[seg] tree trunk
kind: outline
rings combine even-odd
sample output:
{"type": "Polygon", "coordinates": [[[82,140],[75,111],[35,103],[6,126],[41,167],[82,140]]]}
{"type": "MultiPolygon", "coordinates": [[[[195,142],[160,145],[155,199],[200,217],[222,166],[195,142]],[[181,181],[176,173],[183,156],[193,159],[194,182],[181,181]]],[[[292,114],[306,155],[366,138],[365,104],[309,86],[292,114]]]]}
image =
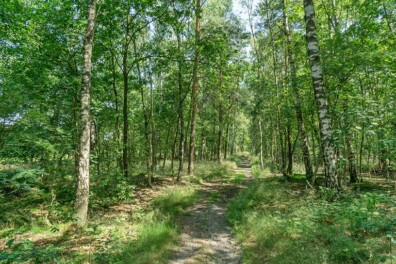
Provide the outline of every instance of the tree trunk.
{"type": "Polygon", "coordinates": [[[123,142],[122,163],[123,173],[125,178],[127,178],[129,174],[128,165],[128,134],[129,130],[128,113],[128,94],[129,90],[128,77],[128,72],[129,72],[127,63],[128,59],[129,42],[128,37],[130,29],[130,14],[127,15],[127,20],[125,36],[125,41],[123,55],[122,73],[123,77],[123,142]]]}
{"type": "Polygon", "coordinates": [[[259,119],[259,124],[260,140],[260,168],[262,169],[264,168],[263,151],[263,135],[262,122],[260,117],[259,119]]]}
{"type": "Polygon", "coordinates": [[[319,45],[317,38],[317,34],[315,22],[315,10],[313,0],[304,0],[304,5],[306,29],[307,48],[311,69],[311,74],[312,78],[318,117],[320,126],[321,144],[322,144],[325,167],[326,186],[340,190],[342,189],[338,181],[335,152],[331,142],[332,132],[332,121],[330,116],[328,103],[323,76],[323,72],[320,58],[319,45]]]}
{"type": "MultiPolygon", "coordinates": [[[[178,159],[179,163],[178,166],[177,181],[180,182],[181,180],[182,175],[183,171],[184,153],[184,118],[183,103],[184,99],[183,88],[183,79],[182,74],[183,62],[181,57],[180,57],[178,61],[178,97],[179,102],[178,111],[178,115],[180,136],[179,140],[178,159]]],[[[177,33],[177,45],[179,54],[177,55],[181,56],[181,41],[180,35],[181,34],[177,33]]]]}
{"type": "MultiPolygon", "coordinates": [[[[145,156],[146,164],[147,178],[149,186],[151,186],[152,182],[153,171],[152,160],[152,145],[151,140],[152,140],[150,128],[150,119],[147,113],[147,108],[144,95],[144,87],[142,79],[142,74],[139,63],[136,64],[136,65],[138,73],[138,79],[142,108],[144,124],[144,134],[146,143],[145,146],[145,156]]],[[[133,43],[134,53],[137,54],[137,50],[136,43],[135,39],[133,39],[133,43]]]]}
{"type": "Polygon", "coordinates": [[[286,38],[286,68],[290,69],[291,80],[291,84],[295,99],[294,104],[297,118],[298,126],[301,142],[303,157],[305,167],[306,177],[310,182],[313,178],[313,172],[310,158],[309,147],[308,143],[307,134],[305,130],[302,112],[300,94],[297,85],[296,66],[294,58],[291,47],[291,35],[289,25],[288,15],[287,10],[287,0],[283,0],[283,12],[284,26],[286,38]],[[290,64],[290,67],[287,65],[290,64]]]}
{"type": "Polygon", "coordinates": [[[288,122],[287,127],[287,135],[286,133],[287,142],[288,154],[287,152],[288,157],[287,168],[287,175],[293,175],[293,145],[291,139],[291,129],[290,122],[288,122]]]}
{"type": "Polygon", "coordinates": [[[235,151],[235,147],[236,133],[236,129],[235,122],[234,120],[232,127],[231,143],[230,150],[230,154],[231,156],[234,155],[235,151]]]}
{"type": "Polygon", "coordinates": [[[175,132],[174,140],[172,145],[171,160],[171,167],[172,181],[174,178],[174,162],[176,150],[177,141],[179,133],[179,118],[178,116],[177,124],[175,132]]]}
{"type": "Polygon", "coordinates": [[[225,138],[224,147],[224,157],[223,157],[225,161],[227,159],[229,140],[229,124],[227,121],[226,130],[225,138]]]}
{"type": "Polygon", "coordinates": [[[350,180],[350,183],[355,183],[358,181],[357,172],[357,167],[354,148],[352,142],[352,135],[350,127],[351,122],[348,111],[348,102],[346,98],[343,103],[343,107],[345,118],[344,117],[345,131],[345,141],[348,159],[348,164],[350,180]]]}
{"type": "Polygon", "coordinates": [[[348,164],[349,162],[348,168],[349,166],[350,183],[355,183],[358,181],[357,172],[357,165],[356,163],[355,154],[351,139],[351,134],[349,130],[349,128],[345,136],[348,154],[348,164]]]}
{"type": "Polygon", "coordinates": [[[189,176],[194,173],[195,146],[196,126],[196,121],[198,100],[199,78],[198,73],[199,69],[200,53],[199,45],[200,39],[200,27],[201,5],[201,0],[196,0],[196,9],[195,40],[195,55],[193,73],[193,78],[191,98],[191,122],[190,145],[189,153],[188,172],[189,176]]]}
{"type": "Polygon", "coordinates": [[[82,81],[81,100],[81,124],[82,126],[80,140],[80,152],[78,170],[78,181],[75,206],[76,211],[75,216],[77,223],[81,226],[85,226],[87,219],[89,196],[89,183],[90,173],[89,174],[90,161],[90,91],[92,71],[92,55],[94,32],[96,13],[96,0],[91,0],[88,10],[88,20],[84,43],[84,60],[82,81]]]}
{"type": "Polygon", "coordinates": [[[220,163],[221,163],[222,159],[222,155],[221,150],[222,152],[222,147],[223,141],[222,143],[223,119],[223,107],[220,102],[219,107],[219,121],[218,119],[219,123],[218,138],[217,158],[217,162],[220,163]]]}

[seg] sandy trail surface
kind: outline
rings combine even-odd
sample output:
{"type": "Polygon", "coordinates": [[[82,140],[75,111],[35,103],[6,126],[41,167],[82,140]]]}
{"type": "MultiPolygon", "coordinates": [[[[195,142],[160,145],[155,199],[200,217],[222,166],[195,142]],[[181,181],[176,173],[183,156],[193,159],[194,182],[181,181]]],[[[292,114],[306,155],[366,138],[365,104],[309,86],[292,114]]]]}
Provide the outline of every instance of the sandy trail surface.
{"type": "Polygon", "coordinates": [[[207,182],[203,184],[200,202],[187,209],[187,212],[180,218],[181,236],[178,247],[174,250],[171,264],[213,263],[236,264],[242,263],[241,258],[241,250],[234,237],[231,229],[227,223],[227,207],[230,199],[238,193],[243,188],[245,188],[247,182],[253,178],[248,160],[244,160],[240,168],[236,169],[235,172],[245,174],[245,180],[239,185],[215,181],[207,182]]]}

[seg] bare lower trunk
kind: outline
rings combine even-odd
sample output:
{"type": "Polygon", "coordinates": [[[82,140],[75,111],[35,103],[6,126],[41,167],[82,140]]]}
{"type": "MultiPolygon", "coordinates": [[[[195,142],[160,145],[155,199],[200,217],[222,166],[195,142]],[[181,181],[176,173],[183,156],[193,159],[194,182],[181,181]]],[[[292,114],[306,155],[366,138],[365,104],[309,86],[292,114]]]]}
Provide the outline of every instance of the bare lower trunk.
{"type": "Polygon", "coordinates": [[[225,138],[224,147],[224,157],[223,157],[225,161],[227,159],[229,140],[229,123],[227,123],[226,130],[225,138]]]}
{"type": "Polygon", "coordinates": [[[234,155],[235,151],[235,147],[236,135],[236,128],[235,123],[234,121],[232,128],[231,142],[230,151],[230,155],[234,155]]]}
{"type": "Polygon", "coordinates": [[[189,176],[194,173],[195,146],[196,128],[196,121],[198,101],[199,78],[198,73],[199,69],[200,53],[199,47],[198,47],[200,39],[200,27],[201,5],[201,0],[196,0],[196,13],[195,36],[195,55],[193,73],[193,78],[191,98],[191,122],[190,145],[189,153],[188,172],[189,176]]]}
{"type": "Polygon", "coordinates": [[[355,183],[358,181],[357,172],[357,166],[355,157],[355,153],[352,141],[352,135],[350,125],[352,121],[349,116],[348,107],[348,102],[345,100],[343,103],[344,112],[345,116],[344,122],[346,127],[345,128],[345,141],[347,153],[348,161],[349,174],[350,178],[350,183],[355,183]]]}
{"type": "Polygon", "coordinates": [[[221,163],[222,159],[222,155],[221,150],[222,152],[222,147],[223,141],[222,143],[223,119],[223,108],[221,104],[219,106],[219,124],[218,137],[218,141],[217,158],[217,162],[221,163]]]}
{"type": "Polygon", "coordinates": [[[176,150],[177,141],[179,133],[179,119],[178,117],[177,123],[175,135],[174,140],[172,145],[171,160],[171,166],[172,180],[174,176],[174,162],[176,150]]]}
{"type": "Polygon", "coordinates": [[[346,138],[346,142],[348,154],[348,165],[349,169],[350,181],[351,183],[355,183],[358,181],[357,172],[357,166],[356,162],[354,149],[352,144],[350,131],[347,131],[346,138]]]}
{"type": "Polygon", "coordinates": [[[84,226],[87,221],[87,217],[89,198],[89,184],[90,172],[89,174],[90,161],[89,157],[90,153],[90,92],[92,69],[92,52],[94,35],[94,31],[96,11],[96,0],[91,0],[88,11],[88,20],[84,43],[84,60],[82,81],[81,100],[81,123],[82,127],[80,139],[80,152],[78,170],[78,181],[75,206],[76,211],[75,216],[77,222],[80,226],[84,226]]]}
{"type": "Polygon", "coordinates": [[[260,117],[259,121],[259,125],[260,139],[260,168],[262,169],[264,168],[263,153],[263,137],[262,122],[260,117]]]}
{"type": "Polygon", "coordinates": [[[340,190],[342,188],[339,184],[336,168],[336,156],[331,142],[332,132],[332,121],[330,116],[325,84],[324,83],[322,66],[320,58],[319,45],[317,38],[317,34],[315,22],[315,10],[313,0],[304,0],[304,5],[306,29],[307,48],[311,69],[311,73],[315,97],[320,128],[321,141],[325,166],[326,186],[340,190]]]}
{"type": "Polygon", "coordinates": [[[287,154],[288,158],[287,167],[287,174],[290,175],[288,176],[293,175],[293,145],[291,139],[291,127],[289,123],[287,126],[287,131],[286,135],[287,141],[287,147],[288,151],[287,154]]]}
{"type": "MultiPolygon", "coordinates": [[[[180,135],[179,142],[178,159],[179,163],[178,166],[177,181],[180,182],[181,180],[183,170],[184,154],[184,118],[183,107],[184,109],[183,103],[184,99],[183,88],[182,65],[183,62],[181,58],[178,61],[178,93],[179,105],[178,109],[179,123],[179,127],[180,135]]],[[[179,33],[177,33],[177,38],[179,55],[180,57],[181,47],[181,38],[179,33]]]]}

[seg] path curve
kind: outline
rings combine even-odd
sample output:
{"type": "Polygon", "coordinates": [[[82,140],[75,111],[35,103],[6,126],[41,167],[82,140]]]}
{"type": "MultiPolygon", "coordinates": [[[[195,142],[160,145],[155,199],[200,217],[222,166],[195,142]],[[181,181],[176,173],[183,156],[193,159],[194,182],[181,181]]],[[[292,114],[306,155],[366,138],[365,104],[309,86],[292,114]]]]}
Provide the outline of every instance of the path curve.
{"type": "Polygon", "coordinates": [[[214,264],[241,264],[241,250],[234,237],[231,229],[227,224],[227,207],[231,198],[241,190],[252,177],[250,166],[248,161],[244,160],[241,167],[234,171],[245,174],[245,181],[239,185],[231,184],[220,181],[214,181],[203,183],[201,199],[199,203],[187,209],[186,213],[181,218],[179,224],[181,228],[181,235],[178,247],[172,253],[172,258],[169,264],[193,264],[197,263],[214,264]]]}

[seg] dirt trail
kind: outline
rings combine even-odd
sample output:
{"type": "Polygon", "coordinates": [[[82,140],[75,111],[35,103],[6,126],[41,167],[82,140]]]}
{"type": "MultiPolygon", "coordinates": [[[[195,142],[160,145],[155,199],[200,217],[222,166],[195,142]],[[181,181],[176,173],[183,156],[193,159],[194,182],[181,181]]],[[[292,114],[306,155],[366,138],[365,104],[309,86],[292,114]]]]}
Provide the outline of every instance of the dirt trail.
{"type": "Polygon", "coordinates": [[[253,177],[248,160],[244,160],[242,166],[234,171],[245,174],[245,180],[241,185],[230,184],[219,181],[213,181],[203,184],[201,199],[199,203],[189,208],[186,213],[180,220],[181,232],[181,236],[178,247],[173,253],[173,257],[170,263],[175,264],[212,263],[237,264],[241,263],[241,258],[240,249],[232,233],[231,229],[227,224],[226,217],[228,201],[247,184],[245,183],[253,177]]]}

